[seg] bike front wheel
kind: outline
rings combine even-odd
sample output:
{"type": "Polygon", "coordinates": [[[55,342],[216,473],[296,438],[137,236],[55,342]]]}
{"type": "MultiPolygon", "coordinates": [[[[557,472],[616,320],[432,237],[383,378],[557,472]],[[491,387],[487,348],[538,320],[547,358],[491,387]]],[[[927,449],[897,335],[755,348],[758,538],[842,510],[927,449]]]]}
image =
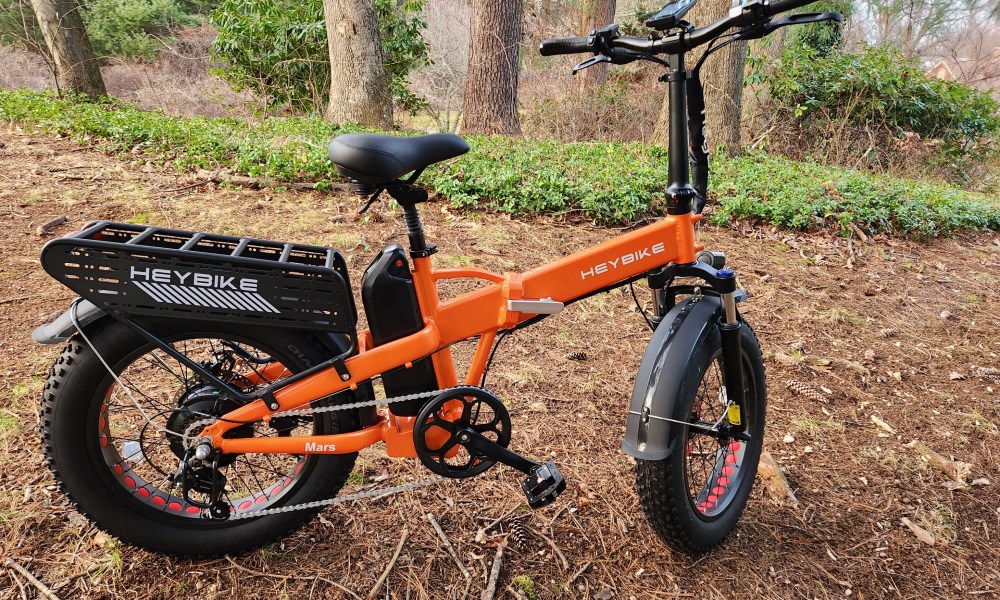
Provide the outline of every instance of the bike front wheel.
{"type": "MultiPolygon", "coordinates": [[[[208,556],[245,551],[266,544],[296,528],[321,509],[315,508],[254,517],[253,513],[332,497],[345,484],[357,454],[334,455],[222,454],[215,472],[225,478],[220,498],[217,475],[206,469],[191,486],[191,477],[178,482],[178,470],[187,450],[183,435],[199,431],[201,421],[222,415],[240,406],[204,383],[198,375],[121,324],[106,319],[86,329],[89,344],[79,335],[72,337],[54,366],[42,396],[41,429],[46,458],[65,494],[98,526],[128,543],[168,554],[208,556]],[[230,514],[228,519],[217,518],[220,510],[230,514]],[[117,374],[111,376],[102,360],[117,374]]],[[[247,328],[224,323],[203,324],[164,320],[149,327],[162,339],[233,386],[247,393],[324,361],[329,352],[308,334],[288,330],[247,328]]],[[[251,437],[334,434],[359,429],[356,411],[340,411],[246,423],[227,432],[228,437],[251,437]]]]}
{"type": "Polygon", "coordinates": [[[721,543],[734,528],[747,502],[754,480],[762,448],[766,399],[764,367],[759,342],[748,324],[743,323],[741,334],[743,358],[745,404],[741,416],[746,425],[747,440],[738,440],[717,431],[707,432],[704,427],[725,425],[728,406],[727,396],[724,392],[721,341],[718,326],[713,326],[702,340],[686,365],[677,365],[686,374],[681,383],[672,418],[677,423],[670,428],[668,444],[671,453],[662,460],[637,460],[636,471],[637,490],[648,521],[657,535],[674,549],[693,554],[706,552],[721,543]]]}

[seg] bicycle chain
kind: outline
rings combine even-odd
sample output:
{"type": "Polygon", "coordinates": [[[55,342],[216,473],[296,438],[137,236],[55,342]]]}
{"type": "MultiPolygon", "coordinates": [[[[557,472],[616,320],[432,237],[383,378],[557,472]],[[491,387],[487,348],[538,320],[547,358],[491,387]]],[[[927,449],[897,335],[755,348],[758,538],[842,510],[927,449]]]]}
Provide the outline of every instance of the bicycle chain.
{"type": "MultiPolygon", "coordinates": [[[[446,478],[439,476],[400,485],[374,489],[346,496],[341,496],[309,502],[233,515],[229,518],[236,520],[252,518],[327,506],[379,496],[394,494],[409,490],[441,483],[446,478]]],[[[445,393],[457,388],[453,387],[429,392],[417,393],[379,400],[360,401],[346,404],[302,409],[291,409],[270,414],[270,418],[289,416],[307,416],[319,413],[341,411],[432,397],[445,393]]],[[[198,440],[202,439],[190,434],[197,427],[207,425],[217,422],[217,417],[197,420],[186,428],[183,437],[185,443],[193,439],[198,440]]]]}

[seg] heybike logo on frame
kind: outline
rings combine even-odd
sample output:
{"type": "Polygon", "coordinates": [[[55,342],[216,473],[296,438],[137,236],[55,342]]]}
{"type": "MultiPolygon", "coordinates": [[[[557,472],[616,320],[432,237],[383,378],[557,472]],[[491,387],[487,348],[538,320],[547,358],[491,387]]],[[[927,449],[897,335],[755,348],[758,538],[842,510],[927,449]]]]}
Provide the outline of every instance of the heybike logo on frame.
{"type": "Polygon", "coordinates": [[[158,303],[257,312],[279,313],[280,311],[258,292],[258,279],[241,277],[159,268],[131,266],[130,271],[130,278],[133,284],[158,303]]]}
{"type": "Polygon", "coordinates": [[[622,255],[618,258],[600,263],[585,271],[581,270],[581,279],[596,276],[646,258],[665,252],[665,242],[658,242],[648,247],[622,255]]]}

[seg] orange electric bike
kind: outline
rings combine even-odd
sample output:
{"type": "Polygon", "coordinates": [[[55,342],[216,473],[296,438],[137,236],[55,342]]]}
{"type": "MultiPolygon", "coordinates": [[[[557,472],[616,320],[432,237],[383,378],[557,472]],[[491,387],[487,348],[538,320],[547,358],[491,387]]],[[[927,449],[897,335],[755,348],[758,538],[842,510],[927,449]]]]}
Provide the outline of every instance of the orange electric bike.
{"type": "Polygon", "coordinates": [[[157,551],[185,555],[208,555],[244,551],[284,535],[327,505],[479,474],[499,461],[525,473],[522,488],[530,507],[553,502],[567,485],[554,462],[540,463],[511,451],[511,420],[503,402],[483,386],[486,372],[503,336],[563,310],[574,301],[643,279],[652,291],[651,339],[640,366],[629,406],[623,451],[636,458],[637,490],[651,526],[666,542],[686,552],[701,552],[716,546],[733,529],[748,499],[761,450],[765,409],[765,375],[758,341],[736,308],[743,295],[722,254],[705,251],[694,239],[708,178],[700,68],[704,58],[730,41],[758,38],[783,25],[840,17],[827,13],[771,19],[810,0],[756,0],[735,6],[726,18],[698,30],[682,19],[695,0],[667,4],[646,23],[654,33],[646,38],[621,36],[613,24],[586,37],[543,41],[541,54],[593,53],[578,69],[602,62],[650,61],[666,66],[670,98],[669,178],[664,219],[526,272],[498,274],[475,268],[437,269],[431,260],[436,248],[426,241],[417,207],[429,197],[414,182],[425,167],[468,151],[464,140],[448,133],[406,138],[367,134],[341,135],[330,144],[330,161],[369,204],[387,193],[403,209],[410,247],[385,247],[364,272],[360,293],[369,329],[359,330],[354,296],[343,256],[330,248],[101,221],[45,245],[40,262],[48,273],[80,296],[64,315],[34,331],[41,343],[68,342],[52,369],[42,397],[41,426],[45,455],[64,491],[87,517],[123,541],[157,551]],[[387,456],[417,458],[434,477],[338,498],[361,449],[384,441],[387,456]],[[457,374],[449,346],[469,339],[479,340],[467,373],[457,374]],[[458,278],[480,280],[477,289],[442,302],[437,282],[458,278]],[[685,53],[701,45],[709,46],[692,69],[685,66],[685,53]]]}

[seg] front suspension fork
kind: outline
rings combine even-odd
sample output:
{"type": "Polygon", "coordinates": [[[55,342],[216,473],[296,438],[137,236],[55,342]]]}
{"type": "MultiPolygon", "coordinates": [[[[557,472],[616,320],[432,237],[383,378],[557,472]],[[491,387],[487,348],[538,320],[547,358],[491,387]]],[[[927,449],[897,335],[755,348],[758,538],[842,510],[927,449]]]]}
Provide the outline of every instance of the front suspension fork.
{"type": "Polygon", "coordinates": [[[745,412],[745,391],[741,339],[742,324],[737,315],[735,295],[735,274],[732,269],[724,268],[715,273],[719,279],[730,282],[726,291],[720,293],[723,309],[723,321],[720,325],[721,344],[723,364],[723,374],[727,398],[730,402],[728,418],[733,432],[744,432],[746,428],[745,412]]]}
{"type": "Polygon", "coordinates": [[[721,399],[728,405],[729,433],[740,434],[746,431],[745,390],[745,378],[742,355],[742,325],[736,307],[736,280],[734,270],[723,267],[726,258],[720,253],[700,253],[698,262],[685,265],[670,265],[649,275],[648,282],[653,294],[654,315],[651,320],[658,325],[675,302],[667,288],[675,277],[691,277],[703,279],[719,295],[723,309],[722,321],[719,325],[721,338],[722,362],[725,397],[721,399]]]}

